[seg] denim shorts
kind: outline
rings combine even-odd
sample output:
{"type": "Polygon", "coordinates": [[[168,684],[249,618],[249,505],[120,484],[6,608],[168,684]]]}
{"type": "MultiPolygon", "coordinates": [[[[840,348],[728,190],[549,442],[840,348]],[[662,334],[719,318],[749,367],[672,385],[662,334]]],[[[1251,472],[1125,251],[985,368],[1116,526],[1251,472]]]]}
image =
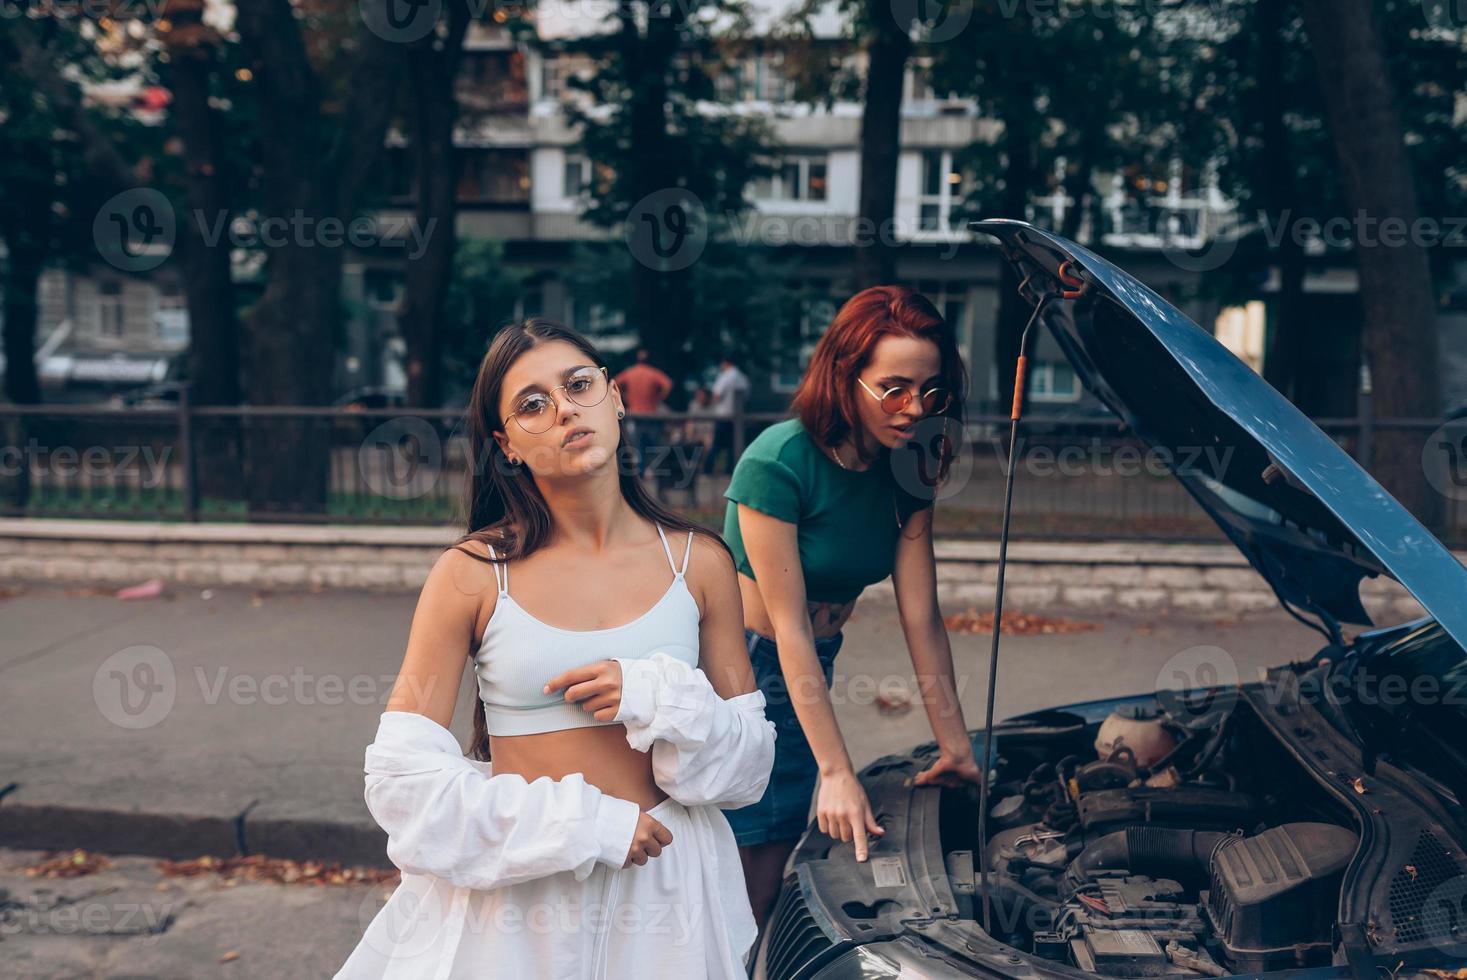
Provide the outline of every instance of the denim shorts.
{"type": "MultiPolygon", "coordinates": [[[[809,813],[817,782],[818,766],[789,696],[779,662],[776,644],[773,639],[746,628],[746,642],[757,685],[765,693],[767,719],[774,723],[776,731],[775,757],[768,786],[760,800],[747,806],[723,811],[740,846],[797,838],[803,834],[809,823],[809,813]]],[[[832,684],[834,659],[843,641],[843,632],[815,639],[815,651],[822,668],[827,689],[832,684]]]]}

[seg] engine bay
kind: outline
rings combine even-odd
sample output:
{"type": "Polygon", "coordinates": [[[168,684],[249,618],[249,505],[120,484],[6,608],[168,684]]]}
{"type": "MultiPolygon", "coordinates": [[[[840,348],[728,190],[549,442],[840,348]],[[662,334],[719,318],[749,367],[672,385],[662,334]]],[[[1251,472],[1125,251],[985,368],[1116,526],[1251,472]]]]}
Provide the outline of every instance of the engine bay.
{"type": "Polygon", "coordinates": [[[1046,712],[996,730],[996,782],[991,785],[987,841],[976,840],[976,789],[959,831],[955,813],[944,816],[947,872],[965,915],[982,922],[983,870],[986,866],[991,935],[1011,947],[1097,975],[1117,977],[1216,976],[1329,964],[1343,878],[1360,845],[1351,815],[1309,777],[1241,701],[1200,703],[1163,691],[1155,701],[1125,706],[1097,723],[1063,711],[1046,712]]]}

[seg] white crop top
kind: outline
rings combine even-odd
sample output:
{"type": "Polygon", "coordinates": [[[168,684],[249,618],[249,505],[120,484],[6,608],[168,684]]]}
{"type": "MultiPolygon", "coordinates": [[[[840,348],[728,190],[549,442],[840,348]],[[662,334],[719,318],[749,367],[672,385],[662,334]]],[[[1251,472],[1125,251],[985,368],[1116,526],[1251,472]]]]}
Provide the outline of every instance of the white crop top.
{"type": "MultiPolygon", "coordinates": [[[[575,703],[564,700],[563,690],[544,695],[545,682],[569,669],[612,657],[647,658],[659,650],[696,668],[699,660],[700,611],[684,580],[694,534],[690,531],[681,570],[673,562],[673,555],[662,526],[656,526],[674,576],[666,592],[650,609],[628,624],[599,630],[573,631],[549,625],[528,614],[507,592],[507,564],[492,565],[500,591],[474,660],[479,694],[483,704],[488,734],[499,736],[534,734],[571,728],[619,724],[613,720],[601,721],[575,703]]],[[[498,554],[489,546],[491,557],[498,554]]]]}

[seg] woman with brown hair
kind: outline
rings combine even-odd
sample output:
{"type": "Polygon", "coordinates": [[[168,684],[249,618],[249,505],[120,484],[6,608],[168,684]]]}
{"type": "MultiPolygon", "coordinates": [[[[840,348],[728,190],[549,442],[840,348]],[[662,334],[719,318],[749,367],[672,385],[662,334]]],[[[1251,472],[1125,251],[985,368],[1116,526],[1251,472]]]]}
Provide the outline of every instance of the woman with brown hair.
{"type": "Polygon", "coordinates": [[[761,795],[772,764],[774,733],[741,640],[741,606],[731,555],[719,538],[664,509],[643,490],[623,427],[622,396],[597,351],[580,334],[539,317],[500,330],[483,359],[467,411],[473,466],[467,500],[469,531],[439,557],[421,591],[401,671],[366,757],[366,805],[388,835],[387,853],[404,876],[337,977],[624,977],[655,961],[668,975],[741,978],[756,934],[732,834],[721,808],[744,805],[761,795]],[[477,680],[472,761],[447,730],[468,664],[477,680]]]}
{"type": "MultiPolygon", "coordinates": [[[[736,834],[755,918],[764,921],[775,899],[789,854],[806,827],[813,796],[818,829],[836,841],[853,842],[857,862],[868,858],[868,836],[885,832],[876,822],[838,728],[829,695],[835,657],[857,598],[866,586],[892,576],[904,636],[940,754],[915,782],[948,785],[980,779],[956,691],[950,645],[938,607],[932,536],[934,485],[906,467],[917,425],[925,418],[944,416],[961,427],[967,379],[951,328],[925,298],[908,288],[881,285],[859,292],[845,303],[819,341],[793,400],[793,417],[761,431],[740,457],[728,488],[724,536],[735,557],[744,609],[745,636],[759,687],[778,732],[773,774],[759,802],[727,814],[736,834]]],[[[939,437],[938,481],[946,477],[953,458],[952,441],[939,437]]]]}

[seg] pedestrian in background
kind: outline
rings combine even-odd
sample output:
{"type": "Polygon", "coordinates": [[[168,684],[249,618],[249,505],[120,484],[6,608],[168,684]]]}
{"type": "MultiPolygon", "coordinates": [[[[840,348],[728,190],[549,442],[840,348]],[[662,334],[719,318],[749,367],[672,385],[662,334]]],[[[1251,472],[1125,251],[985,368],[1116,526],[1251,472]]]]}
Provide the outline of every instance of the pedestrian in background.
{"type": "Polygon", "coordinates": [[[713,443],[710,453],[710,461],[716,460],[724,450],[728,451],[728,471],[733,469],[733,417],[738,409],[742,399],[752,388],[748,378],[737,366],[731,357],[725,356],[719,361],[719,371],[711,386],[712,412],[716,417],[713,443]]]}
{"type": "Polygon", "coordinates": [[[614,379],[620,388],[628,412],[632,438],[636,450],[638,475],[643,475],[649,465],[654,448],[663,442],[663,427],[661,422],[645,417],[662,411],[663,401],[674,388],[673,379],[650,363],[648,350],[643,347],[637,349],[635,363],[617,374],[614,379]]]}

